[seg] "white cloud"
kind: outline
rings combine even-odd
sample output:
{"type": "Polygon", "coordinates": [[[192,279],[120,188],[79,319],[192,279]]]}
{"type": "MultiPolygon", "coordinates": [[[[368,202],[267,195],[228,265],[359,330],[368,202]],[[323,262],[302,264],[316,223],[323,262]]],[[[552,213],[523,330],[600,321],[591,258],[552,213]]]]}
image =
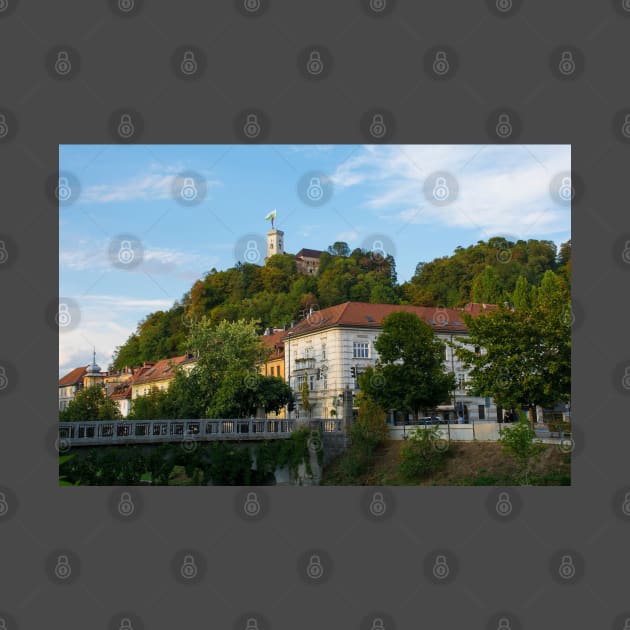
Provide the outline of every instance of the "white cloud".
{"type": "MultiPolygon", "coordinates": [[[[111,184],[98,184],[86,188],[82,195],[82,201],[92,203],[109,203],[135,201],[148,201],[173,198],[173,189],[183,185],[183,181],[179,175],[186,170],[182,165],[165,166],[158,164],[151,164],[148,172],[138,174],[126,180],[111,184]]],[[[207,189],[222,184],[219,179],[210,179],[209,173],[199,173],[204,177],[207,189]]]]}
{"type": "MultiPolygon", "coordinates": [[[[215,255],[204,255],[191,251],[145,246],[142,264],[129,270],[137,272],[159,275],[172,275],[186,279],[195,279],[201,277],[205,271],[217,265],[220,259],[215,255]]],[[[104,240],[96,242],[90,242],[86,240],[79,240],[73,248],[62,247],[59,256],[61,268],[66,270],[77,271],[110,271],[114,269],[108,254],[109,243],[104,240]]]]}
{"type": "Polygon", "coordinates": [[[81,317],[77,328],[61,333],[59,341],[59,375],[62,376],[74,368],[85,365],[91,362],[93,346],[96,350],[97,362],[102,369],[107,369],[116,346],[122,345],[136,328],[138,321],[151,312],[170,309],[174,301],[167,299],[149,299],[135,298],[122,295],[96,294],[83,296],[80,301],[81,317]]]}
{"type": "Polygon", "coordinates": [[[550,183],[558,173],[571,171],[570,147],[468,146],[418,146],[407,145],[390,147],[372,146],[366,147],[338,167],[332,178],[335,186],[342,189],[362,184],[365,188],[364,207],[381,212],[378,217],[399,223],[435,223],[457,228],[474,228],[485,234],[509,233],[519,237],[531,237],[570,231],[570,208],[554,204],[549,191],[550,183]],[[452,204],[442,207],[429,203],[425,195],[425,180],[436,171],[445,171],[454,175],[459,187],[458,199],[452,204]]]}

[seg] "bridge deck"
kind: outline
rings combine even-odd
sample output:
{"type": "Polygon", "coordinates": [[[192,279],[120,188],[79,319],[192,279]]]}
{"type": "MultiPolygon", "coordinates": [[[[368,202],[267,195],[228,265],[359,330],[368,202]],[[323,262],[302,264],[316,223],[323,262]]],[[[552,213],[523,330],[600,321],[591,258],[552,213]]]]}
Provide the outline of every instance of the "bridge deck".
{"type": "Polygon", "coordinates": [[[343,433],[342,421],[328,419],[300,421],[294,420],[240,419],[197,419],[195,420],[152,420],[73,422],[59,423],[59,436],[60,450],[76,446],[92,446],[134,444],[152,444],[173,442],[224,441],[253,441],[273,439],[286,439],[298,428],[303,426],[318,427],[325,433],[343,433]]]}

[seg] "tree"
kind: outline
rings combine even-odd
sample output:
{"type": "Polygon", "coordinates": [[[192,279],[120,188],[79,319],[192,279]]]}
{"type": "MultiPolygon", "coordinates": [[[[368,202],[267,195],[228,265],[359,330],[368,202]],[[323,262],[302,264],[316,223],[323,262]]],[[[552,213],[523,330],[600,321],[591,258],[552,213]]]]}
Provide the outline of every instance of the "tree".
{"type": "Polygon", "coordinates": [[[302,384],[300,393],[301,395],[301,406],[304,411],[306,411],[310,418],[311,405],[309,398],[309,386],[306,377],[302,384]]]}
{"type": "Polygon", "coordinates": [[[85,421],[108,420],[117,420],[122,418],[118,407],[115,402],[110,399],[106,396],[105,388],[100,386],[92,386],[81,389],[70,402],[65,410],[60,411],[59,416],[59,421],[85,421]]]}
{"type": "Polygon", "coordinates": [[[568,289],[560,277],[551,271],[546,271],[539,288],[533,296],[531,307],[512,310],[504,308],[473,318],[469,314],[463,313],[470,337],[457,339],[460,343],[484,348],[479,354],[463,346],[455,346],[456,352],[466,366],[470,367],[471,389],[474,394],[493,397],[499,406],[510,408],[525,404],[529,407],[530,422],[533,423],[535,405],[544,406],[568,401],[570,397],[571,373],[571,361],[570,310],[568,289]]]}
{"type": "Polygon", "coordinates": [[[444,344],[435,337],[431,327],[414,314],[401,311],[392,313],[383,320],[381,333],[374,344],[380,356],[375,368],[368,367],[359,378],[359,386],[366,397],[378,403],[385,409],[401,409],[414,414],[414,419],[418,419],[419,411],[429,409],[447,400],[455,385],[454,374],[445,373],[443,367],[444,344]]]}
{"type": "Polygon", "coordinates": [[[512,426],[504,428],[499,439],[502,445],[504,451],[511,455],[518,461],[521,473],[526,485],[529,481],[529,470],[532,459],[539,459],[546,446],[539,441],[535,441],[535,433],[527,422],[521,420],[512,426]]]}
{"type": "Polygon", "coordinates": [[[350,249],[347,243],[339,241],[328,247],[328,253],[332,255],[337,256],[347,257],[350,253],[350,249]]]}

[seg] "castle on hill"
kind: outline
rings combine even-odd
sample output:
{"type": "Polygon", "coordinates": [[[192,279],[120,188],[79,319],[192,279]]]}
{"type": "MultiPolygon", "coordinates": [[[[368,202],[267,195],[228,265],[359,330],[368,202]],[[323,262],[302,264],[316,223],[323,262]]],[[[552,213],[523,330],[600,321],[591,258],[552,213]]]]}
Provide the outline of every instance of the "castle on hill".
{"type": "MultiPolygon", "coordinates": [[[[295,256],[297,268],[300,273],[308,275],[316,275],[318,271],[320,262],[320,257],[323,252],[315,249],[302,248],[295,256]]],[[[265,263],[273,255],[286,253],[284,249],[284,231],[273,228],[267,232],[267,249],[265,263]]]]}

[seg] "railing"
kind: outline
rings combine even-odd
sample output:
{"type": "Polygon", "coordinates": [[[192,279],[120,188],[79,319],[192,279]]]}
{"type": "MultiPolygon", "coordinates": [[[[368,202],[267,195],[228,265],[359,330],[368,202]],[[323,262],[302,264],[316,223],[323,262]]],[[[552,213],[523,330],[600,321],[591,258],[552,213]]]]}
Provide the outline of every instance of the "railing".
{"type": "Polygon", "coordinates": [[[289,437],[294,430],[309,423],[317,422],[324,433],[342,433],[343,429],[342,420],[310,420],[304,423],[298,420],[276,419],[197,419],[195,420],[152,420],[73,422],[59,423],[59,441],[68,446],[79,445],[96,445],[130,443],[150,443],[188,441],[242,440],[279,439],[289,437]]]}

